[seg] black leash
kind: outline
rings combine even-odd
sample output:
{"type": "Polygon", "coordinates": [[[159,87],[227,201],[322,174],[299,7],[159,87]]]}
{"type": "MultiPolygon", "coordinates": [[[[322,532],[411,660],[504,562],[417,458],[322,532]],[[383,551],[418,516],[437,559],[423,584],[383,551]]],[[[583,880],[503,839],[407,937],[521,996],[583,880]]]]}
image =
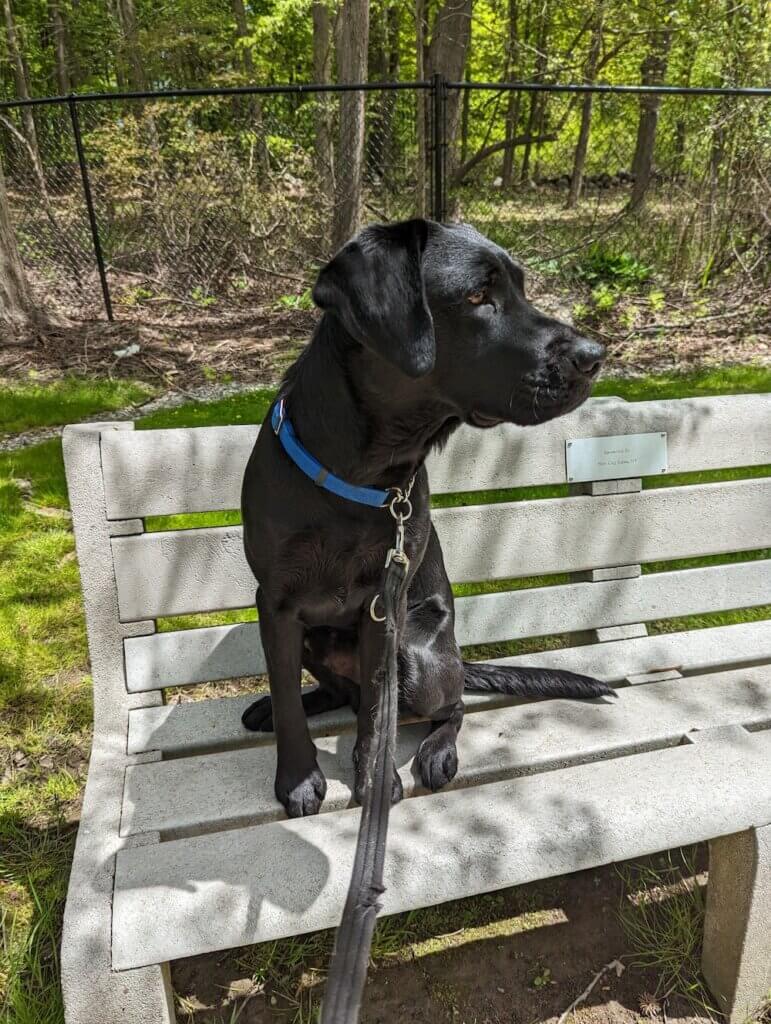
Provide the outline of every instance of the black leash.
{"type": "Polygon", "coordinates": [[[397,655],[398,651],[398,617],[401,599],[406,585],[410,562],[404,551],[404,523],[413,512],[409,500],[412,481],[405,492],[398,492],[389,508],[397,521],[396,541],[387,558],[382,589],[372,602],[370,613],[374,621],[385,621],[385,656],[375,675],[375,684],[378,696],[375,710],[373,744],[369,760],[352,876],[340,925],[337,930],[322,1008],[321,1024],[357,1024],[359,1017],[376,917],[381,907],[378,899],[384,891],[383,872],[392,791],[398,703],[397,655]],[[384,617],[376,617],[375,606],[378,597],[382,597],[384,617]]]}

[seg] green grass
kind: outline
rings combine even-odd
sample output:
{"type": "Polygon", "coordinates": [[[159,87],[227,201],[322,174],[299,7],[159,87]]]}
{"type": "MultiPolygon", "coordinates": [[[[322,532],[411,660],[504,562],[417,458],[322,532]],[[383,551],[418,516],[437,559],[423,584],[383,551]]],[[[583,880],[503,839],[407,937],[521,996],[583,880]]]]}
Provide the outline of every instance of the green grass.
{"type": "Polygon", "coordinates": [[[705,909],[704,893],[697,879],[696,849],[688,848],[667,853],[656,858],[656,863],[647,862],[636,865],[623,865],[619,870],[624,883],[624,894],[619,911],[622,926],[634,952],[628,966],[655,969],[658,977],[658,986],[653,995],[659,1003],[675,994],[687,999],[695,1011],[713,1018],[718,1012],[701,974],[700,959],[705,909]]]}
{"type": "Polygon", "coordinates": [[[671,373],[619,379],[608,378],[600,380],[592,391],[595,396],[605,396],[616,395],[628,401],[642,401],[722,395],[771,392],[771,367],[759,365],[736,365],[685,373],[671,373]]]}
{"type": "Polygon", "coordinates": [[[111,411],[138,404],[151,398],[156,391],[145,383],[120,380],[94,380],[72,377],[56,383],[43,384],[32,381],[26,383],[0,382],[0,433],[16,433],[37,427],[56,426],[79,421],[100,412],[111,411]]]}
{"type": "MultiPolygon", "coordinates": [[[[62,1024],[61,1002],[57,981],[58,936],[73,838],[72,818],[76,818],[90,741],[91,698],[84,622],[59,440],[0,455],[0,780],[0,844],[0,1020],[5,1024],[62,1024]],[[21,755],[25,765],[11,767],[13,754],[21,755]]],[[[2,401],[8,390],[0,390],[3,429],[16,430],[79,419],[101,409],[118,407],[145,396],[140,387],[107,382],[84,387],[68,382],[50,387],[38,384],[17,392],[12,409],[2,401]]],[[[771,390],[771,372],[753,368],[731,368],[697,375],[602,382],[598,391],[632,399],[771,390]]],[[[138,428],[260,423],[274,393],[262,390],[218,401],[158,412],[141,421],[138,428]]],[[[378,928],[376,955],[387,947],[396,955],[413,941],[428,943],[444,928],[439,911],[378,928]]],[[[654,623],[652,628],[663,631],[770,617],[770,607],[654,623]]],[[[237,511],[222,514],[148,519],[147,528],[181,528],[239,521],[237,511]]],[[[461,585],[455,591],[460,594],[565,583],[564,575],[461,585]]],[[[213,621],[228,622],[255,617],[251,608],[205,616],[182,616],[159,621],[160,629],[188,628],[213,621]]],[[[573,643],[576,638],[564,635],[474,650],[473,654],[506,654],[573,643]]],[[[769,550],[645,566],[651,572],[768,556],[769,550]]],[[[255,969],[279,978],[288,955],[305,956],[302,950],[276,952],[277,959],[265,964],[266,949],[255,950],[255,969]]],[[[554,496],[566,492],[560,487],[508,493],[507,500],[554,496]]],[[[484,901],[474,901],[481,918],[474,927],[485,925],[489,909],[484,901]]],[[[482,500],[492,496],[451,496],[447,501],[482,500]]],[[[756,471],[738,471],[730,476],[751,476],[756,471]]]]}

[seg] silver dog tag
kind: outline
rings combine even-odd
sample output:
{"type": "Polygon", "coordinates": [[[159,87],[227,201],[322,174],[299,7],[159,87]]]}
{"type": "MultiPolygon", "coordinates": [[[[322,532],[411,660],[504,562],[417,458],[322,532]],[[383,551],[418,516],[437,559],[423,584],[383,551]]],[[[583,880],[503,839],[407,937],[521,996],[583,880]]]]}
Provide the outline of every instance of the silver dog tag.
{"type": "Polygon", "coordinates": [[[667,433],[644,433],[624,435],[573,439],[566,441],[566,469],[568,482],[582,482],[658,475],[667,471],[667,433]]]}

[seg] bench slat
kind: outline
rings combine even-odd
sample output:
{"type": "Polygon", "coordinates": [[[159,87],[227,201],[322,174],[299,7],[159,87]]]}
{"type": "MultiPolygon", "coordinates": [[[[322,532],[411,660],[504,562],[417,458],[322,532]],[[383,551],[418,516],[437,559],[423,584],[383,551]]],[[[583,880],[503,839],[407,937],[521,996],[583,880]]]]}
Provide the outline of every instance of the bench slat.
{"type": "MultiPolygon", "coordinates": [[[[460,598],[456,600],[456,636],[461,646],[570,632],[676,616],[752,607],[771,602],[771,560],[760,560],[597,583],[580,583],[460,598]]],[[[266,669],[257,622],[235,625],[162,633],[126,641],[127,687],[134,692],[264,673],[266,669]]]]}
{"type": "MultiPolygon", "coordinates": [[[[768,537],[767,516],[771,501],[771,477],[731,482],[660,489],[598,498],[582,497],[439,509],[432,513],[451,580],[458,582],[579,571],[591,568],[761,548],[768,537]]],[[[242,551],[241,527],[160,532],[112,539],[122,621],[249,606],[254,600],[255,583],[242,551]]]]}
{"type": "MultiPolygon", "coordinates": [[[[384,912],[390,914],[660,851],[762,825],[771,820],[771,733],[728,730],[709,743],[691,744],[403,801],[392,809],[385,874],[384,912]]],[[[290,821],[283,821],[118,852],[113,910],[113,969],[121,970],[337,925],[349,882],[359,818],[358,808],[290,821]]]]}
{"type": "MultiPolygon", "coordinates": [[[[446,449],[428,459],[431,484],[434,493],[528,486],[566,482],[564,444],[570,438],[650,432],[668,432],[669,472],[757,465],[771,462],[771,403],[765,394],[624,404],[616,399],[594,399],[572,414],[533,429],[505,425],[486,432],[463,426],[451,439],[446,449]]],[[[127,437],[112,431],[102,434],[102,458],[109,519],[240,508],[241,479],[258,430],[255,426],[226,427],[138,431],[127,437]]]]}
{"type": "MultiPolygon", "coordinates": [[[[590,701],[551,700],[483,711],[468,716],[458,736],[459,771],[452,788],[480,784],[589,761],[675,745],[689,732],[723,725],[762,726],[771,724],[771,666],[623,688],[615,699],[590,701]]],[[[127,768],[121,827],[122,835],[156,831],[169,836],[275,820],[285,815],[274,795],[275,745],[270,745],[140,765],[127,768]]],[[[328,789],[322,810],[326,813],[351,805],[353,780],[352,755],[354,732],[316,739],[319,764],[327,779],[328,789]]],[[[423,791],[413,773],[413,757],[429,729],[427,722],[400,727],[395,758],[407,798],[423,791]]]]}
{"type": "MultiPolygon", "coordinates": [[[[676,668],[684,672],[703,672],[761,662],[771,662],[771,621],[762,621],[562,649],[502,659],[505,664],[575,670],[609,681],[618,681],[632,675],[676,668]]],[[[251,694],[134,710],[129,717],[128,750],[132,754],[157,749],[167,756],[177,756],[187,753],[272,742],[270,734],[248,733],[240,724],[241,713],[255,699],[251,694]]],[[[355,720],[348,707],[308,719],[312,735],[321,736],[353,728],[355,720]]],[[[463,696],[467,709],[484,709],[510,703],[504,696],[469,694],[463,696]]]]}

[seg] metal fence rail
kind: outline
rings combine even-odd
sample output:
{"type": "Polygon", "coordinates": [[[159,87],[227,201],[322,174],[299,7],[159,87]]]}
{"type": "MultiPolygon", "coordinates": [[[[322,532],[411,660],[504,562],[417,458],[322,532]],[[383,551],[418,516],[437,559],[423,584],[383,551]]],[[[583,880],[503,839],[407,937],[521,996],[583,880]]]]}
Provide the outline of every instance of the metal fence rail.
{"type": "Polygon", "coordinates": [[[268,298],[306,278],[357,223],[418,215],[467,220],[526,259],[557,272],[573,265],[579,252],[585,273],[599,245],[611,260],[632,252],[639,266],[654,262],[677,279],[698,279],[731,259],[757,273],[767,272],[768,210],[771,205],[771,89],[530,83],[452,83],[437,75],[425,82],[267,86],[75,95],[0,103],[0,151],[19,248],[34,283],[52,300],[81,315],[126,315],[139,303],[194,303],[201,311],[268,298]],[[641,116],[653,120],[655,141],[646,160],[636,139],[641,116]]]}

